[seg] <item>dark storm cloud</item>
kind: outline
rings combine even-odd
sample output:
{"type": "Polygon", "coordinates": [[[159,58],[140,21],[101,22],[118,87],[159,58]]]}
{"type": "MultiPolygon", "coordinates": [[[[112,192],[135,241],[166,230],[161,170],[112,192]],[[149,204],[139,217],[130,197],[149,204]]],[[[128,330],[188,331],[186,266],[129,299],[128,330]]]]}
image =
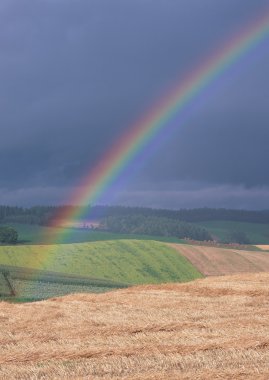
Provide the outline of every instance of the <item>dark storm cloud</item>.
{"type": "MultiPolygon", "coordinates": [[[[0,149],[0,202],[24,203],[53,202],[61,201],[67,194],[102,156],[109,146],[175,82],[179,80],[224,41],[268,7],[268,1],[200,0],[52,0],[35,1],[25,0],[2,0],[0,6],[0,121],[1,128],[0,149]]],[[[136,199],[133,187],[141,187],[146,181],[156,188],[155,201],[157,206],[162,186],[177,181],[193,182],[207,183],[208,189],[234,187],[239,195],[246,186],[251,206],[255,204],[250,193],[253,187],[253,194],[269,185],[267,172],[268,154],[269,86],[269,46],[268,39],[222,78],[218,84],[203,97],[201,105],[193,110],[193,115],[185,126],[174,120],[175,133],[157,148],[129,185],[129,195],[136,199]]],[[[206,205],[209,201],[205,193],[201,192],[201,205],[206,205]]]]}
{"type": "Polygon", "coordinates": [[[268,202],[269,196],[269,187],[264,187],[248,189],[239,185],[216,185],[201,183],[196,183],[188,182],[170,183],[170,190],[167,182],[166,189],[161,187],[157,190],[146,188],[142,190],[136,190],[119,193],[115,203],[130,206],[138,206],[145,207],[178,209],[185,208],[198,208],[203,206],[216,208],[253,209],[263,209],[268,202]]]}

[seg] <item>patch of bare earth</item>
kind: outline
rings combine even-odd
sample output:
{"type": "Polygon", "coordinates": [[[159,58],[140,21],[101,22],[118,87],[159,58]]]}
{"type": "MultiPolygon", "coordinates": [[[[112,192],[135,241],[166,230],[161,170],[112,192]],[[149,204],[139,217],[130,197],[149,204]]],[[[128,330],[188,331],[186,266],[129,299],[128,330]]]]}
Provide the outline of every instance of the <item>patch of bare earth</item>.
{"type": "Polygon", "coordinates": [[[269,274],[262,273],[224,277],[212,277],[185,284],[173,284],[136,287],[99,295],[88,294],[74,295],[30,304],[16,304],[0,303],[0,319],[1,323],[0,338],[0,379],[127,379],[131,380],[160,379],[269,379],[269,274]]]}
{"type": "Polygon", "coordinates": [[[180,252],[179,253],[183,255],[203,274],[207,276],[215,276],[242,273],[248,273],[269,272],[269,254],[265,252],[228,249],[216,247],[196,246],[184,244],[176,244],[172,243],[168,244],[180,252]]]}

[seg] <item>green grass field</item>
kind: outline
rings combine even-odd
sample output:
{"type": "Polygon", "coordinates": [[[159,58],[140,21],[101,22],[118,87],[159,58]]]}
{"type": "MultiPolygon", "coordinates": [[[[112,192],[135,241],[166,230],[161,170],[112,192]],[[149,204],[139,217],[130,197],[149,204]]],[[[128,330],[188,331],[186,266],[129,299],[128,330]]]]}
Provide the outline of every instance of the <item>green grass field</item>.
{"type": "Polygon", "coordinates": [[[201,275],[186,259],[173,249],[160,242],[152,241],[126,240],[116,240],[112,241],[104,241],[84,243],[49,245],[32,245],[0,246],[0,265],[5,265],[36,269],[96,278],[131,284],[137,284],[171,282],[175,281],[182,282],[201,277],[201,275]]]}
{"type": "Polygon", "coordinates": [[[5,277],[4,276],[4,275],[1,271],[0,273],[0,295],[3,296],[10,296],[11,294],[11,292],[5,277]]]}
{"type": "Polygon", "coordinates": [[[64,233],[65,237],[63,243],[78,243],[95,241],[118,240],[124,239],[149,240],[153,240],[165,242],[172,242],[179,243],[183,241],[175,237],[150,236],[146,235],[126,234],[118,234],[107,232],[96,231],[84,229],[68,229],[49,227],[42,227],[37,225],[33,225],[8,223],[8,225],[14,227],[18,231],[19,237],[19,242],[26,244],[42,244],[46,243],[50,240],[50,236],[54,234],[59,232],[60,236],[64,231],[68,233],[64,233]]]}
{"type": "Polygon", "coordinates": [[[70,275],[54,272],[29,269],[24,267],[6,266],[0,265],[0,299],[8,300],[17,302],[34,301],[67,294],[72,293],[101,293],[128,286],[127,284],[106,280],[101,280],[92,278],[70,275]]]}
{"type": "Polygon", "coordinates": [[[248,238],[251,244],[269,244],[269,224],[249,223],[244,222],[222,221],[212,221],[208,222],[196,223],[207,229],[210,233],[218,238],[222,242],[228,242],[231,231],[237,231],[244,232],[248,238]]]}
{"type": "Polygon", "coordinates": [[[26,302],[42,300],[50,298],[62,296],[73,293],[102,293],[107,292],[113,289],[109,287],[98,287],[91,285],[84,285],[64,284],[54,283],[39,281],[26,280],[14,279],[12,283],[14,287],[18,292],[15,298],[7,297],[5,298],[14,302],[26,302]]]}

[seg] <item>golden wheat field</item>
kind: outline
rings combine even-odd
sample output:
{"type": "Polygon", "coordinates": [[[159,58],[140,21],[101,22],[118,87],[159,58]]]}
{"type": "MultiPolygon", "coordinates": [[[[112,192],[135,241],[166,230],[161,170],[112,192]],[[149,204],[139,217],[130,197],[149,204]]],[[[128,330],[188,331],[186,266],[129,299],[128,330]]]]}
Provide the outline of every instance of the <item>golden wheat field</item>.
{"type": "Polygon", "coordinates": [[[167,379],[269,379],[269,274],[261,273],[207,278],[184,284],[175,284],[140,286],[99,295],[89,294],[71,295],[56,299],[26,304],[13,304],[2,302],[0,306],[1,329],[0,334],[1,351],[0,356],[0,379],[167,379]]]}

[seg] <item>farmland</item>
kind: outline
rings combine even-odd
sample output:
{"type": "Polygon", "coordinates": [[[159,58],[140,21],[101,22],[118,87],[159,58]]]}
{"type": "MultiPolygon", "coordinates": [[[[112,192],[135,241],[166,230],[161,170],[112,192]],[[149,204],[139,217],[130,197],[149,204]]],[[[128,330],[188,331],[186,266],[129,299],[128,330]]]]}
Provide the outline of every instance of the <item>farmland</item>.
{"type": "MultiPolygon", "coordinates": [[[[48,282],[37,280],[30,280],[13,279],[12,284],[14,288],[17,292],[14,297],[7,297],[8,300],[14,302],[23,302],[36,301],[65,295],[73,293],[102,293],[110,291],[114,288],[111,287],[90,285],[90,280],[88,285],[81,285],[72,283],[48,282]]],[[[114,289],[118,287],[115,285],[114,289]]]]}
{"type": "Polygon", "coordinates": [[[0,317],[2,325],[0,339],[3,349],[0,354],[0,378],[24,379],[35,378],[56,379],[87,378],[116,380],[125,379],[133,380],[174,378],[187,379],[215,379],[221,371],[224,379],[267,379],[269,375],[268,364],[268,287],[269,273],[269,254],[260,250],[250,251],[146,240],[122,239],[45,245],[39,244],[0,246],[0,291],[4,297],[0,303],[0,317]],[[5,299],[13,299],[14,303],[6,303],[5,299]],[[203,279],[202,276],[222,276],[203,279]],[[24,303],[39,300],[43,302],[24,303]],[[15,298],[11,293],[15,290],[15,298]]]}
{"type": "Polygon", "coordinates": [[[264,380],[269,378],[268,364],[269,360],[268,288],[269,274],[242,274],[234,276],[214,277],[194,281],[187,284],[176,284],[140,286],[102,294],[80,294],[29,304],[16,304],[0,303],[1,323],[0,339],[2,346],[0,357],[0,379],[26,379],[30,378],[63,379],[80,379],[84,378],[105,379],[193,379],[253,379],[264,380]]]}
{"type": "MultiPolygon", "coordinates": [[[[59,274],[80,276],[88,278],[99,279],[105,281],[114,281],[126,284],[139,284],[169,282],[183,282],[202,277],[201,273],[183,256],[179,254],[172,248],[161,242],[132,240],[113,240],[111,241],[104,241],[83,243],[48,245],[30,245],[8,246],[0,246],[0,265],[5,266],[9,266],[13,271],[18,267],[26,269],[32,269],[44,271],[53,271],[59,274]]],[[[42,276],[42,272],[38,277],[42,276]]]]}
{"type": "Polygon", "coordinates": [[[72,293],[84,293],[86,292],[95,293],[105,292],[110,290],[129,286],[127,284],[106,280],[98,279],[91,277],[86,277],[71,275],[48,271],[28,269],[24,267],[8,266],[0,265],[0,292],[2,300],[9,300],[13,302],[23,302],[40,300],[72,293]]]}
{"type": "MultiPolygon", "coordinates": [[[[269,271],[269,253],[261,251],[249,251],[241,249],[201,246],[186,244],[168,243],[146,240],[119,240],[67,244],[0,246],[0,270],[2,274],[8,272],[11,283],[18,299],[23,300],[37,300],[77,292],[99,292],[136,284],[148,284],[174,282],[184,282],[205,276],[225,275],[248,272],[260,272],[269,271]]],[[[4,277],[2,278],[1,295],[11,295],[4,277]]]]}
{"type": "Polygon", "coordinates": [[[202,273],[206,276],[213,276],[225,275],[248,272],[269,272],[269,253],[260,251],[251,251],[211,247],[176,244],[169,244],[183,255],[202,273]]]}

